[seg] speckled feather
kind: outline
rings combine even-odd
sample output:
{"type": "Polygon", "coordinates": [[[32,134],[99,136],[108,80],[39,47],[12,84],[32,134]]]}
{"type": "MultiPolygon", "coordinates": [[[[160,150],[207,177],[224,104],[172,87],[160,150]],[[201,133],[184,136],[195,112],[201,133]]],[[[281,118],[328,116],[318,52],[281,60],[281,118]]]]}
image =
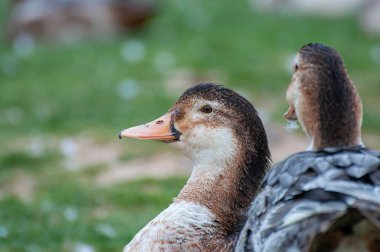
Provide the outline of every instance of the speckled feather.
{"type": "MultiPolygon", "coordinates": [[[[330,249],[319,250],[312,244],[313,240],[318,238],[318,234],[325,232],[333,226],[338,219],[345,215],[352,219],[367,217],[373,225],[380,229],[380,153],[360,147],[347,147],[345,148],[330,148],[315,152],[303,152],[293,155],[274,166],[267,176],[263,185],[263,190],[256,198],[251,208],[248,221],[241,234],[236,251],[282,252],[287,251],[333,251],[334,244],[323,245],[330,249]],[[308,250],[311,246],[315,250],[308,250]]],[[[351,222],[359,221],[355,219],[351,222]]]]}

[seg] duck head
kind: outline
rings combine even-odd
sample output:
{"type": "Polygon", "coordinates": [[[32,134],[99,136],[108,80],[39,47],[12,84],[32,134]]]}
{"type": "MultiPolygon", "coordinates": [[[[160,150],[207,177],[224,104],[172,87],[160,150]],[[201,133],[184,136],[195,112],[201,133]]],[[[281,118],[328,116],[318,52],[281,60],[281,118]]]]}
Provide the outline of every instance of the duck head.
{"type": "Polygon", "coordinates": [[[361,145],[362,104],[355,87],[347,74],[343,61],[339,55],[333,48],[317,43],[313,43],[305,45],[301,48],[295,58],[292,79],[287,91],[286,97],[289,107],[283,118],[289,120],[298,120],[306,134],[310,140],[309,150],[317,150],[327,147],[353,145],[361,145]]]}
{"type": "Polygon", "coordinates": [[[221,166],[223,162],[227,162],[241,155],[244,155],[247,150],[252,153],[261,154],[266,162],[269,157],[269,153],[265,131],[261,121],[255,109],[250,102],[233,91],[218,85],[208,83],[206,84],[200,84],[189,89],[185,92],[181,96],[167,113],[149,123],[123,130],[119,135],[120,138],[124,137],[142,139],[158,140],[172,145],[183,150],[186,155],[192,160],[195,165],[199,163],[217,166],[221,166]]]}
{"type": "Polygon", "coordinates": [[[223,230],[230,230],[242,219],[259,188],[269,166],[270,156],[266,134],[262,123],[253,105],[240,95],[231,90],[218,85],[208,83],[200,84],[189,89],[182,95],[165,115],[147,124],[124,130],[120,133],[120,137],[157,140],[164,142],[179,148],[189,157],[193,164],[192,174],[185,186],[181,191],[175,201],[193,202],[207,207],[215,215],[223,230]]]}

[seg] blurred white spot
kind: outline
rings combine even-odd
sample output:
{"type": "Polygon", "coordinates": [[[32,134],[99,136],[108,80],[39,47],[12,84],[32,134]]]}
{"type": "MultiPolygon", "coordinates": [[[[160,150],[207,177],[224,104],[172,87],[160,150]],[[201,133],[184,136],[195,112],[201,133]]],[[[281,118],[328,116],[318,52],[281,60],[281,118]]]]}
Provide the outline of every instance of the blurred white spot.
{"type": "Polygon", "coordinates": [[[258,7],[260,9],[266,10],[270,10],[274,8],[275,8],[276,2],[276,0],[252,0],[249,2],[251,2],[253,9],[257,9],[254,7],[258,7]]]}
{"type": "Polygon", "coordinates": [[[73,249],[73,252],[95,252],[95,249],[91,245],[81,242],[80,242],[76,244],[73,249]]]}
{"type": "Polygon", "coordinates": [[[115,238],[117,236],[117,232],[115,230],[111,225],[107,224],[98,224],[97,226],[96,224],[95,230],[101,234],[110,238],[115,238]]]}
{"type": "Polygon", "coordinates": [[[24,117],[24,113],[21,109],[17,107],[12,107],[14,108],[8,108],[4,113],[4,117],[5,121],[13,125],[18,125],[23,122],[24,117]]]}
{"type": "Polygon", "coordinates": [[[9,233],[8,234],[8,229],[4,226],[0,226],[0,238],[7,238],[9,233]]]}
{"type": "Polygon", "coordinates": [[[136,40],[132,40],[127,42],[122,46],[122,52],[121,52],[124,59],[126,61],[129,63],[137,63],[141,61],[145,56],[146,52],[145,45],[141,42],[136,40]]]}
{"type": "Polygon", "coordinates": [[[378,0],[373,0],[371,1],[367,0],[368,2],[361,11],[360,14],[359,18],[362,29],[369,34],[375,36],[379,37],[380,35],[380,1],[378,0]]]}
{"type": "Polygon", "coordinates": [[[65,161],[64,166],[69,170],[75,170],[78,168],[76,162],[76,157],[78,149],[77,145],[75,141],[71,139],[65,139],[61,141],[60,142],[60,150],[62,154],[65,158],[65,161]]]}
{"type": "Polygon", "coordinates": [[[73,207],[69,207],[65,208],[63,213],[66,220],[71,221],[71,222],[77,219],[78,215],[78,211],[73,207]]]}
{"type": "Polygon", "coordinates": [[[13,43],[13,47],[15,51],[16,54],[23,57],[31,55],[33,52],[35,44],[34,41],[33,37],[28,34],[24,33],[17,36],[13,43]]]}
{"type": "Polygon", "coordinates": [[[120,96],[124,99],[129,100],[136,97],[139,94],[140,90],[139,86],[137,81],[132,79],[127,79],[122,81],[121,81],[118,87],[117,91],[120,96]]]}
{"type": "Polygon", "coordinates": [[[71,159],[75,158],[75,156],[77,152],[77,146],[74,140],[70,139],[65,139],[60,141],[60,148],[61,152],[66,158],[71,159]]]}
{"type": "Polygon", "coordinates": [[[175,64],[175,59],[173,55],[169,53],[165,52],[160,52],[154,57],[153,62],[154,65],[157,70],[161,72],[164,72],[168,70],[174,66],[175,64]]]}
{"type": "Polygon", "coordinates": [[[28,149],[29,154],[35,157],[41,157],[45,152],[45,144],[42,140],[38,139],[33,139],[29,147],[29,151],[28,149]]]}
{"type": "Polygon", "coordinates": [[[375,64],[380,65],[380,44],[375,44],[377,45],[372,46],[370,53],[372,60],[375,64]]]}
{"type": "Polygon", "coordinates": [[[285,130],[288,130],[286,131],[291,132],[297,130],[299,127],[298,121],[293,121],[287,120],[285,127],[284,125],[285,130]]]}
{"type": "Polygon", "coordinates": [[[36,0],[34,1],[23,1],[22,4],[18,4],[16,10],[19,14],[21,17],[21,21],[24,22],[31,22],[37,19],[38,20],[41,16],[42,12],[46,11],[47,8],[51,10],[50,4],[47,4],[48,2],[36,0]]]}

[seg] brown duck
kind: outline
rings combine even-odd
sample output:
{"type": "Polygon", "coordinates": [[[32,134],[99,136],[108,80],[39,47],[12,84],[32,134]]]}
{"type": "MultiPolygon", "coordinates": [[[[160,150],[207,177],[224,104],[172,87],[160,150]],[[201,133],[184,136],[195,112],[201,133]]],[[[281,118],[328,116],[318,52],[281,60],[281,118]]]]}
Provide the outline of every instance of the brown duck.
{"type": "Polygon", "coordinates": [[[347,252],[368,251],[374,252],[380,250],[380,153],[363,147],[360,131],[362,116],[362,108],[359,96],[345,69],[342,59],[334,49],[318,43],[312,43],[301,48],[295,60],[293,77],[286,96],[291,108],[284,114],[286,119],[299,121],[310,140],[310,151],[295,154],[274,166],[265,179],[261,192],[256,198],[249,212],[249,218],[240,236],[236,251],[284,252],[289,251],[343,251],[347,252]]]}
{"type": "Polygon", "coordinates": [[[261,121],[254,107],[246,99],[229,89],[213,84],[201,84],[187,90],[165,115],[147,124],[123,130],[119,136],[132,138],[158,140],[169,144],[181,149],[188,158],[192,161],[193,167],[191,176],[172,204],[138,232],[130,243],[124,247],[124,252],[133,251],[232,251],[239,233],[246,218],[246,214],[251,203],[258,190],[269,165],[270,155],[268,148],[266,134],[261,121]]]}

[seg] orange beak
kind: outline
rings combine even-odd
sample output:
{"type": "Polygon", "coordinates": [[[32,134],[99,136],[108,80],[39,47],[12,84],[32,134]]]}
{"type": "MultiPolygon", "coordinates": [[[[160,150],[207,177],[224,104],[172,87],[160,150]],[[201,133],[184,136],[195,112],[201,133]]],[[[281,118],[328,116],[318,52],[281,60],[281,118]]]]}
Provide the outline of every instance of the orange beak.
{"type": "Polygon", "coordinates": [[[293,105],[291,105],[288,109],[283,116],[284,116],[284,118],[290,121],[294,121],[297,120],[297,117],[295,109],[293,105]]]}
{"type": "Polygon", "coordinates": [[[143,139],[156,140],[166,142],[170,142],[179,141],[179,136],[180,138],[181,133],[175,129],[174,124],[174,113],[172,112],[166,114],[159,118],[149,123],[142,125],[129,128],[124,130],[119,133],[119,138],[125,137],[139,139],[143,139]]]}

